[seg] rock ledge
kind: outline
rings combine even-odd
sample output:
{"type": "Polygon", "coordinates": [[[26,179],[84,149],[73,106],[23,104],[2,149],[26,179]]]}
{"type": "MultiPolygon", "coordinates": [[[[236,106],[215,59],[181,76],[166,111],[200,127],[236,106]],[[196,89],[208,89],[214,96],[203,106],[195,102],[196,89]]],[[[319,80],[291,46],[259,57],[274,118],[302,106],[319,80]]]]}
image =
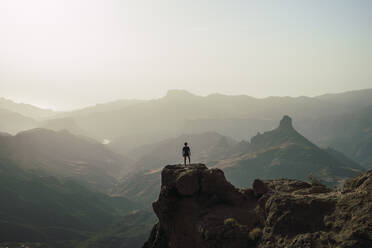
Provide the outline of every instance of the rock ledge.
{"type": "Polygon", "coordinates": [[[341,191],[332,191],[321,185],[314,185],[296,180],[281,179],[264,181],[258,179],[254,181],[252,189],[238,189],[229,183],[220,169],[208,169],[204,164],[194,164],[186,167],[179,165],[168,165],[163,169],[161,190],[158,200],[153,203],[153,208],[160,221],[154,226],[148,241],[144,244],[143,248],[222,248],[259,247],[264,248],[279,247],[372,247],[372,217],[370,213],[372,205],[372,170],[347,182],[341,191]]]}

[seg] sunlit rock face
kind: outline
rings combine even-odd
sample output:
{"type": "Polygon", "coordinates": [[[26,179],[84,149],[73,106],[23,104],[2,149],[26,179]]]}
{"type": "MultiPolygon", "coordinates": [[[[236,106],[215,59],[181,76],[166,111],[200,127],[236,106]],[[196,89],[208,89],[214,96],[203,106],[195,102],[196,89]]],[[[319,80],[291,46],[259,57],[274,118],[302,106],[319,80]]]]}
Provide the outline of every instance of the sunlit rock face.
{"type": "Polygon", "coordinates": [[[333,191],[320,184],[312,184],[296,180],[281,179],[264,181],[258,179],[254,181],[252,189],[238,189],[227,181],[222,170],[218,169],[208,169],[204,164],[192,164],[191,166],[169,165],[162,170],[162,178],[161,191],[157,201],[153,203],[153,208],[160,221],[153,228],[148,240],[143,247],[148,248],[184,248],[194,247],[209,248],[284,247],[372,247],[372,218],[369,212],[372,206],[372,171],[350,180],[345,184],[344,188],[338,191],[333,191]]]}

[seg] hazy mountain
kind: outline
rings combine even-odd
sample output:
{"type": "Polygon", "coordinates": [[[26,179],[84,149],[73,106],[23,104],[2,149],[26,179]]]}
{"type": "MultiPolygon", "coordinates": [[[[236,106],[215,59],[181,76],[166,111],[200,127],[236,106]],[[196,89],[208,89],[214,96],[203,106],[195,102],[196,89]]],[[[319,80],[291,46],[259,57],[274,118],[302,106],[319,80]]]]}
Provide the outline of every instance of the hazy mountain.
{"type": "Polygon", "coordinates": [[[148,237],[148,235],[151,230],[153,225],[156,223],[157,219],[155,215],[152,211],[148,210],[135,211],[132,213],[121,218],[116,224],[111,226],[104,231],[98,234],[79,244],[79,248],[103,247],[108,248],[140,248],[148,237]]]}
{"type": "Polygon", "coordinates": [[[0,107],[1,109],[5,109],[13,112],[21,114],[21,115],[35,119],[41,119],[51,117],[55,115],[56,114],[53,110],[39,108],[35,106],[28,104],[20,103],[16,103],[8,99],[2,98],[0,98],[0,107]]]}
{"type": "MultiPolygon", "coordinates": [[[[224,170],[231,183],[241,186],[250,185],[255,178],[275,178],[282,177],[308,180],[309,175],[322,180],[330,185],[335,185],[350,177],[364,171],[361,166],[333,149],[323,150],[312,143],[300,134],[293,128],[291,118],[285,117],[278,128],[271,131],[256,135],[250,142],[244,141],[237,143],[232,141],[226,142],[229,138],[212,133],[203,134],[194,137],[193,142],[189,142],[191,146],[192,160],[196,162],[203,161],[211,166],[215,166],[224,170]],[[194,143],[198,139],[206,146],[202,147],[194,143]],[[207,136],[213,137],[208,140],[214,140],[213,144],[207,142],[207,136]],[[203,158],[205,154],[209,155],[203,158]]],[[[139,199],[146,202],[152,202],[158,193],[158,188],[160,184],[160,173],[163,165],[181,162],[182,158],[180,152],[185,138],[181,136],[175,139],[171,139],[134,150],[141,154],[148,154],[139,159],[135,167],[148,169],[126,175],[117,186],[114,193],[125,196],[131,199],[139,199]],[[162,156],[168,159],[163,161],[162,156]]]]}
{"type": "MultiPolygon", "coordinates": [[[[122,197],[110,197],[104,194],[90,191],[76,182],[69,180],[62,180],[49,176],[40,176],[20,168],[12,161],[8,159],[0,158],[0,197],[1,201],[0,208],[0,246],[9,242],[33,242],[42,243],[50,247],[75,247],[78,242],[82,241],[114,224],[117,219],[125,215],[138,208],[138,205],[122,197]]],[[[22,247],[21,244],[16,247],[22,247]]],[[[9,247],[14,247],[8,244],[9,247]]]]}
{"type": "Polygon", "coordinates": [[[363,108],[357,111],[341,115],[333,116],[316,120],[310,121],[303,125],[302,132],[313,141],[323,147],[331,146],[342,152],[351,158],[355,160],[367,168],[372,168],[371,156],[372,152],[372,104],[371,106],[363,108]]]}
{"type": "Polygon", "coordinates": [[[115,183],[117,179],[131,167],[132,161],[124,157],[113,152],[103,145],[93,140],[83,137],[79,137],[72,134],[67,131],[61,131],[57,132],[45,129],[35,129],[22,132],[14,136],[0,137],[0,160],[6,161],[10,161],[22,168],[29,170],[36,171],[41,175],[45,174],[57,176],[63,178],[70,178],[78,181],[96,190],[105,191],[111,188],[115,183]]]}
{"type": "Polygon", "coordinates": [[[337,155],[333,152],[329,152],[318,147],[312,143],[294,129],[292,125],[292,121],[290,117],[286,116],[281,121],[279,127],[271,131],[259,134],[252,138],[250,144],[244,143],[242,148],[237,150],[234,156],[220,161],[216,166],[224,170],[228,179],[235,185],[242,186],[246,186],[252,183],[255,178],[273,179],[274,178],[290,178],[306,180],[310,174],[330,185],[335,185],[349,177],[357,175],[363,171],[363,168],[354,162],[340,155],[337,155]]]}
{"type": "MultiPolygon", "coordinates": [[[[187,142],[193,147],[191,147],[193,154],[193,159],[197,161],[207,161],[220,159],[232,145],[237,144],[237,142],[231,138],[221,135],[215,132],[204,132],[206,133],[192,134],[184,134],[175,138],[171,138],[152,144],[141,146],[127,153],[128,156],[137,161],[137,168],[141,166],[146,169],[157,168],[161,168],[166,163],[183,163],[182,154],[182,148],[185,142],[187,142]],[[161,162],[156,164],[157,161],[161,162]]],[[[119,152],[121,151],[120,146],[116,147],[117,143],[109,143],[109,147],[119,152]]]]}
{"type": "Polygon", "coordinates": [[[153,143],[185,133],[198,133],[210,131],[214,131],[239,140],[249,139],[258,132],[276,127],[274,121],[286,113],[295,118],[298,129],[303,132],[312,140],[319,128],[313,132],[305,133],[310,124],[337,116],[357,111],[364,106],[371,104],[371,89],[365,90],[355,91],[336,94],[330,94],[314,97],[269,97],[261,99],[243,95],[237,96],[230,96],[218,94],[213,94],[205,97],[199,96],[180,90],[170,90],[166,96],[158,99],[145,101],[135,100],[121,100],[89,107],[80,110],[58,113],[23,104],[17,104],[8,100],[2,99],[4,108],[28,116],[56,118],[56,119],[73,118],[76,124],[80,129],[75,131],[73,126],[59,124],[59,129],[66,129],[72,132],[81,131],[83,135],[88,135],[100,141],[106,139],[121,144],[126,151],[141,145],[153,143]],[[31,114],[21,108],[35,110],[31,114]]]}
{"type": "MultiPolygon", "coordinates": [[[[310,123],[336,116],[354,112],[369,102],[369,95],[371,90],[367,89],[356,92],[351,92],[313,97],[278,97],[256,98],[244,95],[231,96],[218,94],[214,94],[207,96],[198,96],[182,90],[170,90],[165,97],[157,99],[144,101],[134,100],[123,100],[94,106],[79,110],[59,113],[53,118],[57,119],[72,118],[78,130],[63,122],[58,125],[60,129],[67,129],[74,133],[80,131],[82,135],[87,135],[100,141],[107,140],[116,143],[123,153],[142,145],[150,144],[186,133],[217,132],[238,140],[249,139],[259,132],[274,128],[276,124],[275,121],[283,115],[288,114],[295,118],[299,130],[303,132],[308,128],[310,123]]],[[[305,134],[312,139],[317,130],[312,131],[305,134]]]]}
{"type": "Polygon", "coordinates": [[[13,136],[11,134],[4,132],[0,132],[0,136],[13,136]]]}
{"type": "Polygon", "coordinates": [[[142,217],[134,217],[134,211],[144,206],[119,196],[114,197],[100,192],[109,192],[114,185],[124,172],[130,168],[132,161],[111,151],[105,146],[89,138],[76,136],[66,131],[55,131],[44,129],[34,129],[12,136],[8,134],[0,135],[0,197],[2,204],[0,204],[0,246],[20,247],[28,242],[33,242],[35,246],[43,244],[47,247],[61,247],[66,248],[83,247],[87,244],[98,244],[103,237],[112,239],[120,233],[126,235],[120,239],[131,245],[120,247],[127,247],[140,246],[154,221],[153,214],[148,214],[142,217]]]}
{"type": "Polygon", "coordinates": [[[94,138],[98,140],[103,141],[104,139],[96,135],[85,130],[78,125],[75,119],[81,117],[92,114],[106,112],[110,112],[114,111],[119,110],[128,106],[138,104],[144,102],[141,100],[128,100],[125,99],[106,103],[98,104],[84,108],[76,110],[56,113],[52,118],[39,123],[38,127],[45,128],[57,131],[63,130],[67,130],[74,134],[78,135],[82,135],[94,138]]]}
{"type": "Polygon", "coordinates": [[[153,144],[140,147],[132,151],[129,155],[136,160],[135,166],[136,170],[122,178],[120,182],[115,189],[114,194],[126,196],[131,199],[138,199],[145,202],[150,203],[155,199],[158,193],[158,187],[160,183],[160,170],[165,164],[176,163],[183,163],[182,153],[181,153],[184,142],[188,142],[191,147],[192,161],[199,161],[210,162],[223,158],[226,154],[237,142],[232,139],[213,132],[197,134],[185,134],[178,137],[169,139],[153,144]]]}
{"type": "Polygon", "coordinates": [[[0,108],[0,132],[7,132],[12,134],[16,134],[17,132],[29,129],[34,128],[37,126],[37,122],[33,119],[11,111],[4,109],[0,108]]]}
{"type": "Polygon", "coordinates": [[[77,125],[74,119],[70,117],[65,118],[52,119],[48,120],[39,123],[39,127],[56,131],[59,131],[66,130],[76,135],[82,135],[88,137],[95,136],[90,134],[77,125]]]}
{"type": "Polygon", "coordinates": [[[151,203],[155,200],[159,193],[160,180],[161,176],[161,168],[156,169],[144,172],[143,171],[139,171],[131,173],[123,177],[114,189],[112,193],[113,195],[126,197],[129,199],[135,199],[143,203],[148,206],[151,206],[151,203]]]}
{"type": "Polygon", "coordinates": [[[75,116],[76,123],[83,129],[92,134],[100,140],[107,139],[123,144],[123,149],[128,150],[141,145],[154,143],[170,137],[178,136],[183,133],[189,133],[213,131],[238,139],[249,139],[259,131],[263,131],[274,127],[276,119],[280,118],[283,114],[288,114],[296,118],[296,124],[301,126],[311,120],[344,114],[355,111],[355,104],[344,104],[334,103],[324,100],[320,97],[271,97],[260,99],[247,96],[232,96],[213,94],[205,97],[195,95],[185,91],[177,90],[170,90],[166,96],[158,99],[143,102],[112,111],[90,113],[83,116],[75,116]]]}
{"type": "Polygon", "coordinates": [[[347,106],[352,106],[361,108],[363,107],[367,107],[372,105],[372,89],[364,89],[362,90],[351,91],[347,92],[334,94],[326,94],[319,96],[315,97],[317,98],[330,103],[342,105],[347,106]]]}
{"type": "Polygon", "coordinates": [[[64,112],[57,115],[57,117],[61,117],[59,118],[65,117],[82,116],[94,113],[107,112],[119,110],[123,108],[145,102],[144,100],[128,99],[121,99],[123,100],[119,100],[105,103],[96,104],[96,105],[76,110],[64,112]]]}
{"type": "Polygon", "coordinates": [[[372,168],[372,105],[368,107],[354,113],[346,115],[341,116],[332,123],[333,128],[329,136],[329,145],[343,152],[363,165],[367,168],[372,168]]]}

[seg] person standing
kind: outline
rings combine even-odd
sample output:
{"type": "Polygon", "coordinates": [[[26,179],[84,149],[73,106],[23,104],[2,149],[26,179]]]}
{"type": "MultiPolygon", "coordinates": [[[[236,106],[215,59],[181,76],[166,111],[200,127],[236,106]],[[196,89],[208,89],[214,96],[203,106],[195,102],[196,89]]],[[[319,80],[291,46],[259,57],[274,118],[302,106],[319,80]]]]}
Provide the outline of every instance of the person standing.
{"type": "Polygon", "coordinates": [[[187,142],[185,142],[184,145],[182,152],[184,160],[184,164],[186,167],[186,159],[187,157],[189,161],[189,165],[191,165],[191,158],[190,160],[191,152],[190,147],[189,147],[187,142]]]}

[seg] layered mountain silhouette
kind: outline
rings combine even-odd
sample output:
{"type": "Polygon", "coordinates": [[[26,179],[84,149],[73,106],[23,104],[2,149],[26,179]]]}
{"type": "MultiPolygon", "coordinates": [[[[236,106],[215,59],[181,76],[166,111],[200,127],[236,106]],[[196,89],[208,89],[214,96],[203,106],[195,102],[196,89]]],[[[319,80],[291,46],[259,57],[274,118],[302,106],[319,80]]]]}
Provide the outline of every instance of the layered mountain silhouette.
{"type": "Polygon", "coordinates": [[[55,177],[45,175],[41,176],[19,167],[16,162],[2,157],[0,161],[0,241],[1,246],[6,245],[10,247],[15,246],[10,244],[21,243],[15,247],[20,247],[26,243],[31,242],[37,245],[47,247],[76,247],[77,243],[87,239],[94,234],[108,228],[112,225],[119,219],[139,207],[137,204],[123,197],[111,197],[105,194],[90,190],[75,181],[64,179],[59,179],[55,177]]]}
{"type": "Polygon", "coordinates": [[[23,116],[31,118],[37,120],[51,117],[55,115],[55,112],[51,110],[47,109],[40,108],[29,104],[19,103],[17,103],[11,100],[4,98],[0,98],[0,109],[5,109],[9,111],[23,115],[23,116]]]}
{"type": "MultiPolygon", "coordinates": [[[[145,101],[131,100],[122,100],[94,106],[79,110],[66,112],[55,112],[28,105],[15,103],[4,99],[0,100],[0,108],[29,117],[35,120],[46,119],[51,120],[49,127],[43,122],[38,123],[38,127],[45,127],[57,130],[66,129],[75,134],[85,135],[100,141],[107,140],[112,142],[111,148],[124,153],[142,145],[155,143],[168,138],[176,137],[184,133],[200,133],[214,131],[237,140],[249,140],[258,132],[273,129],[276,125],[276,120],[281,117],[282,113],[287,113],[295,119],[297,129],[316,144],[324,147],[337,145],[336,149],[346,152],[347,148],[342,148],[343,144],[338,141],[338,136],[346,133],[345,131],[335,133],[333,129],[334,125],[339,125],[344,121],[344,131],[355,127],[353,123],[356,119],[353,115],[372,105],[372,89],[310,97],[269,97],[261,99],[243,95],[233,96],[214,94],[207,96],[198,96],[182,90],[172,90],[164,97],[157,99],[145,101]],[[66,123],[65,118],[72,118],[66,123]]],[[[11,126],[3,124],[4,127],[0,131],[14,133],[31,128],[20,120],[14,126],[20,127],[13,131],[11,126]]],[[[368,167],[368,159],[360,159],[359,162],[368,167]]],[[[366,141],[361,141],[361,146],[365,147],[366,141]]],[[[372,127],[369,123],[363,130],[372,127]]],[[[345,147],[350,144],[345,138],[345,147]]],[[[0,120],[0,125],[7,122],[0,120]]],[[[355,158],[353,154],[347,154],[355,158]]],[[[351,143],[350,145],[359,145],[351,143]]]]}
{"type": "Polygon", "coordinates": [[[142,146],[128,153],[131,158],[136,161],[134,166],[135,170],[122,178],[119,184],[115,187],[114,194],[125,196],[132,199],[139,199],[147,203],[150,203],[155,200],[158,193],[158,189],[160,184],[160,172],[163,164],[170,163],[183,163],[181,151],[185,141],[189,142],[191,146],[192,160],[197,161],[202,161],[207,163],[211,161],[217,161],[225,156],[229,149],[237,144],[237,141],[214,132],[197,134],[185,134],[178,137],[165,140],[154,144],[142,146]]]}
{"type": "MultiPolygon", "coordinates": [[[[293,128],[292,119],[288,116],[284,116],[278,128],[255,136],[250,142],[245,141],[238,143],[215,133],[209,133],[192,136],[196,144],[194,149],[194,142],[190,142],[193,161],[203,161],[210,166],[222,169],[226,174],[229,181],[238,186],[246,186],[251,185],[254,179],[259,178],[267,179],[282,178],[287,178],[307,180],[318,180],[330,186],[337,186],[348,178],[359,174],[365,170],[358,164],[337,151],[330,149],[322,149],[313,144],[293,128]]],[[[139,154],[144,156],[137,161],[136,168],[142,168],[123,177],[113,193],[133,199],[140,199],[148,204],[157,197],[159,191],[162,155],[167,159],[164,163],[175,161],[180,163],[181,157],[180,153],[185,136],[181,136],[175,139],[168,140],[141,148],[139,154]],[[169,150],[172,155],[165,155],[169,150]]]]}
{"type": "Polygon", "coordinates": [[[181,151],[185,142],[188,142],[192,147],[193,160],[206,162],[213,160],[218,160],[224,157],[226,153],[230,148],[238,143],[238,142],[228,137],[219,134],[215,132],[204,132],[206,133],[194,134],[184,134],[175,138],[166,139],[166,140],[152,144],[141,146],[127,153],[132,159],[136,160],[137,168],[143,167],[145,169],[161,168],[164,163],[176,162],[174,163],[182,162],[181,151]]]}
{"type": "MultiPolygon", "coordinates": [[[[181,149],[185,140],[191,145],[192,161],[206,163],[211,169],[178,166],[168,167],[166,190],[162,191],[156,209],[161,222],[165,220],[172,225],[176,224],[162,214],[168,211],[181,221],[178,210],[192,221],[195,213],[209,224],[197,230],[209,244],[227,242],[232,248],[236,244],[257,245],[258,240],[249,238],[255,227],[261,228],[260,246],[273,247],[302,247],[319,245],[322,240],[332,247],[363,247],[362,240],[370,239],[365,228],[368,223],[368,206],[369,173],[365,174],[346,184],[344,191],[331,191],[318,183],[336,187],[351,177],[359,175],[365,170],[359,164],[371,169],[372,153],[372,89],[313,97],[271,97],[260,99],[247,96],[230,96],[215,94],[203,97],[179,90],[172,90],[164,97],[148,101],[122,100],[67,112],[56,112],[0,99],[0,108],[0,246],[22,246],[14,242],[34,242],[35,247],[94,247],[131,248],[140,245],[155,219],[148,211],[152,203],[159,195],[163,165],[182,163],[181,149]],[[253,189],[240,189],[238,194],[223,182],[219,170],[223,171],[229,181],[238,187],[248,187],[253,184],[253,189]],[[200,184],[211,173],[211,182],[199,188],[199,194],[194,194],[195,177],[200,184]],[[259,215],[258,226],[251,225],[248,219],[239,219],[240,213],[253,221],[259,215]],[[286,228],[292,220],[300,231],[286,228]],[[254,201],[241,201],[241,193],[248,198],[253,195],[254,201]],[[300,222],[314,217],[314,225],[300,222]],[[252,206],[265,213],[256,213],[249,212],[252,206]],[[324,220],[318,219],[311,211],[318,211],[324,220]],[[225,216],[224,210],[230,213],[236,211],[236,216],[225,216]],[[323,211],[323,204],[332,208],[330,212],[323,211]],[[287,208],[292,210],[292,215],[286,215],[287,208]],[[306,180],[312,183],[301,182],[294,179],[306,180]],[[355,212],[352,218],[346,212],[355,212]],[[242,204],[242,208],[229,206],[242,204]],[[221,241],[215,234],[224,237],[221,241]],[[265,219],[271,214],[276,217],[265,219]],[[283,112],[289,115],[282,118],[283,112]],[[309,211],[296,211],[303,208],[309,211]]],[[[166,233],[160,224],[154,228],[148,244],[158,247],[156,242],[169,242],[168,237],[175,235],[171,242],[184,239],[176,233],[166,233]]],[[[185,233],[190,231],[188,223],[189,219],[184,223],[185,233]]],[[[199,242],[199,236],[192,237],[199,242]]]]}
{"type": "Polygon", "coordinates": [[[309,128],[307,128],[306,132],[313,136],[316,141],[324,146],[330,146],[342,152],[355,160],[365,167],[368,168],[372,168],[372,127],[372,106],[365,107],[357,111],[335,117],[319,120],[315,123],[309,123],[309,128]]]}
{"type": "Polygon", "coordinates": [[[95,135],[91,135],[84,130],[79,126],[77,124],[75,120],[71,117],[67,117],[65,118],[57,118],[44,121],[39,123],[39,127],[44,129],[48,129],[56,131],[68,130],[71,133],[80,136],[91,137],[95,135]]]}
{"type": "Polygon", "coordinates": [[[20,131],[30,129],[37,127],[38,123],[33,119],[29,117],[24,116],[20,114],[6,109],[1,109],[0,107],[0,131],[3,132],[7,132],[13,134],[15,134],[20,131]]]}
{"type": "MultiPolygon", "coordinates": [[[[261,132],[272,128],[276,125],[275,120],[281,117],[282,113],[287,113],[296,119],[301,131],[309,120],[315,120],[357,111],[362,105],[353,101],[349,101],[344,104],[339,103],[350,97],[343,97],[342,93],[337,100],[330,101],[327,96],[317,97],[271,97],[260,99],[248,96],[230,96],[218,94],[214,94],[207,96],[198,96],[182,90],[171,90],[165,97],[136,103],[120,108],[108,108],[103,111],[91,112],[79,115],[71,114],[79,127],[93,135],[98,140],[108,139],[114,141],[128,150],[141,145],[155,143],[167,138],[176,137],[184,133],[197,133],[215,131],[227,136],[237,139],[249,139],[259,131],[261,132]]],[[[365,105],[371,103],[369,91],[365,89],[365,95],[358,92],[350,92],[352,99],[359,99],[353,95],[361,96],[365,105]]]]}
{"type": "Polygon", "coordinates": [[[39,175],[49,175],[76,180],[88,187],[103,192],[109,190],[115,183],[118,178],[130,169],[133,163],[131,160],[113,152],[103,145],[89,138],[76,136],[66,131],[55,131],[44,129],[33,129],[28,131],[22,132],[14,136],[6,136],[0,137],[0,160],[11,162],[19,167],[38,174],[39,175]]]}
{"type": "Polygon", "coordinates": [[[310,176],[318,179],[329,185],[337,185],[347,178],[358,175],[364,170],[361,166],[343,156],[337,156],[326,150],[319,148],[295,130],[292,124],[292,119],[288,116],[284,116],[280,123],[279,127],[271,131],[266,132],[262,134],[258,134],[252,138],[250,143],[244,142],[237,146],[232,156],[226,159],[219,161],[216,167],[220,168],[224,170],[228,179],[235,185],[240,186],[246,186],[251,184],[255,178],[263,178],[267,179],[282,178],[291,178],[305,180],[310,176]]]}
{"type": "Polygon", "coordinates": [[[315,97],[322,100],[323,100],[330,103],[343,105],[346,106],[353,106],[358,108],[362,108],[371,106],[372,104],[372,89],[363,89],[365,90],[360,90],[350,91],[342,93],[332,94],[326,94],[315,97]]]}
{"type": "Polygon", "coordinates": [[[94,113],[99,113],[120,110],[126,107],[142,103],[145,101],[141,100],[137,100],[133,99],[134,100],[121,99],[123,100],[119,100],[105,103],[97,104],[93,106],[86,107],[81,109],[59,113],[55,116],[58,118],[62,118],[88,115],[94,113]]]}
{"type": "MultiPolygon", "coordinates": [[[[78,137],[66,131],[57,132],[44,129],[33,129],[13,136],[5,133],[0,136],[0,246],[19,247],[23,246],[38,247],[75,247],[110,229],[115,227],[116,223],[132,217],[129,217],[143,205],[123,197],[114,197],[107,194],[115,184],[122,173],[129,169],[132,161],[107,149],[104,145],[85,137],[78,137]],[[29,241],[33,245],[28,245],[29,241]]],[[[125,225],[120,228],[121,232],[130,232],[134,229],[133,225],[125,225]]],[[[139,235],[133,234],[131,240],[128,234],[125,240],[138,243],[139,235]]],[[[147,218],[151,220],[151,216],[147,218]]]]}

